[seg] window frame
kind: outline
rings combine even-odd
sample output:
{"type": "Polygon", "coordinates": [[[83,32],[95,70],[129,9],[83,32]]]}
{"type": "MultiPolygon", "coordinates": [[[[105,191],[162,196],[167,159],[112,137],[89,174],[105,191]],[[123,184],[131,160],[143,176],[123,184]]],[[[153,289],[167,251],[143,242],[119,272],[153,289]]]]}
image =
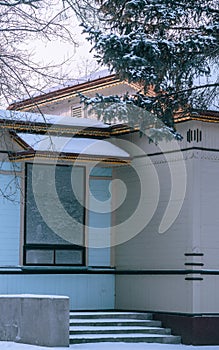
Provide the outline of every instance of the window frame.
{"type": "Polygon", "coordinates": [[[57,245],[45,244],[26,244],[23,246],[23,250],[24,264],[26,266],[85,266],[85,248],[80,246],[72,245],[63,245],[55,244],[57,245]],[[82,254],[82,260],[81,264],[58,263],[56,263],[56,254],[58,250],[75,251],[80,251],[82,254]],[[44,251],[51,251],[53,254],[53,262],[51,263],[28,263],[26,254],[28,250],[32,250],[37,251],[37,250],[44,251]]]}
{"type": "MultiPolygon", "coordinates": [[[[26,212],[27,204],[27,168],[29,164],[33,165],[33,162],[25,162],[25,180],[24,215],[24,225],[23,238],[24,236],[23,243],[23,266],[46,266],[50,267],[63,266],[71,266],[69,267],[78,266],[86,266],[86,250],[85,245],[81,246],[73,244],[55,244],[47,243],[49,244],[39,243],[27,243],[27,210],[26,212]],[[28,250],[47,250],[53,252],[53,263],[28,263],[26,254],[28,250]],[[56,250],[77,251],[81,251],[82,255],[82,260],[80,264],[56,263],[56,250]]],[[[83,200],[84,204],[83,211],[83,226],[84,224],[83,233],[83,242],[85,242],[85,233],[86,211],[85,205],[86,197],[86,167],[82,165],[76,165],[83,169],[84,184],[83,193],[83,200]]],[[[72,167],[74,165],[68,164],[57,164],[56,166],[68,167],[72,167]]],[[[35,163],[35,165],[39,164],[40,165],[50,166],[54,166],[54,164],[35,163]]]]}

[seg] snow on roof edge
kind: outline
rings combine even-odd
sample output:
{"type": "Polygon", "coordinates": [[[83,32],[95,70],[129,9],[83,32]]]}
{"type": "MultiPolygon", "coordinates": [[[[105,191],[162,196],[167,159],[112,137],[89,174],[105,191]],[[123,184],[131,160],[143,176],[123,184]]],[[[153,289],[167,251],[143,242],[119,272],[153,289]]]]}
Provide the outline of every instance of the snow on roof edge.
{"type": "Polygon", "coordinates": [[[103,122],[97,120],[86,118],[79,118],[68,116],[51,115],[45,114],[27,112],[23,112],[11,110],[0,110],[0,119],[16,122],[25,122],[36,123],[60,125],[63,125],[75,127],[89,128],[87,127],[94,128],[99,128],[106,129],[110,127],[111,125],[103,123],[103,122]]]}
{"type": "Polygon", "coordinates": [[[17,136],[28,145],[35,151],[48,151],[68,153],[86,155],[91,155],[107,157],[124,158],[130,158],[130,154],[121,148],[106,140],[102,140],[89,138],[85,138],[81,137],[79,138],[59,136],[51,136],[39,134],[25,133],[17,133],[17,136]]]}

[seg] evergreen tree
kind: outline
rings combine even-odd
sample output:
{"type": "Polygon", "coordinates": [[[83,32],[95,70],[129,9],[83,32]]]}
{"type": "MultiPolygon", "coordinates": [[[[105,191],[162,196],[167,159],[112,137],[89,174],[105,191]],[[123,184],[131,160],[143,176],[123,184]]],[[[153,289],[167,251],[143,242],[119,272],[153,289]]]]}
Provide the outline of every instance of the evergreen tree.
{"type": "MultiPolygon", "coordinates": [[[[133,121],[133,113],[125,112],[124,103],[132,110],[137,106],[150,113],[145,113],[143,118],[140,112],[138,121],[144,129],[152,119],[145,116],[154,115],[154,125],[160,119],[174,134],[174,117],[177,113],[186,114],[208,108],[215,108],[218,96],[218,67],[219,47],[218,43],[219,33],[219,5],[218,0],[94,0],[95,20],[91,24],[91,11],[80,13],[84,29],[93,45],[99,63],[106,65],[122,79],[136,83],[140,91],[134,96],[112,96],[108,97],[98,96],[94,99],[82,98],[86,103],[91,104],[99,102],[104,103],[117,103],[117,111],[119,118],[129,122],[133,121]]],[[[115,115],[105,108],[104,117],[109,120],[115,115]]],[[[75,1],[73,5],[75,9],[77,5],[75,1]]],[[[175,133],[176,137],[180,136],[175,133]]]]}

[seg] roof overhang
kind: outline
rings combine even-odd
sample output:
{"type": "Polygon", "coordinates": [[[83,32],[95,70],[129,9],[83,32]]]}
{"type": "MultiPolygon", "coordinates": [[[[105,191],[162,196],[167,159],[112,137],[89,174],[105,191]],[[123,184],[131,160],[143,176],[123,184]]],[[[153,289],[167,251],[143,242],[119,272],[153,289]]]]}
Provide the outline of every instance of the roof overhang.
{"type": "Polygon", "coordinates": [[[4,110],[0,110],[0,127],[4,129],[12,130],[17,132],[42,133],[56,134],[61,135],[70,136],[75,135],[73,136],[84,137],[103,138],[129,133],[140,129],[137,127],[132,127],[126,124],[107,124],[102,122],[95,119],[83,118],[78,118],[66,116],[60,116],[35,113],[14,111],[4,110]]]}
{"type": "Polygon", "coordinates": [[[113,86],[119,84],[124,84],[115,74],[111,74],[97,79],[91,80],[84,82],[79,82],[76,84],[61,88],[60,87],[55,90],[44,93],[40,93],[39,95],[28,98],[21,101],[16,102],[9,105],[8,110],[27,110],[31,108],[31,107],[40,106],[46,103],[47,104],[52,102],[61,100],[76,96],[77,96],[78,92],[87,93],[93,90],[96,90],[100,88],[104,88],[108,86],[113,86]]]}
{"type": "Polygon", "coordinates": [[[44,159],[54,160],[58,162],[61,161],[69,161],[90,162],[96,161],[103,164],[118,164],[122,165],[129,164],[131,160],[130,155],[119,147],[111,143],[110,140],[103,140],[88,138],[57,136],[45,134],[17,133],[13,133],[13,139],[24,149],[21,151],[9,153],[9,158],[14,161],[44,159]]]}

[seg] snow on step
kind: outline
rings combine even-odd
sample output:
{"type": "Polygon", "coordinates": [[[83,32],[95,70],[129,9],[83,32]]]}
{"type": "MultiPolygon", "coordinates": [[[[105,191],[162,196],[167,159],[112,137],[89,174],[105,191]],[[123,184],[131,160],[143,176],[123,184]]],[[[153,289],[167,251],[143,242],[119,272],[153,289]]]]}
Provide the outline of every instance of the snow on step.
{"type": "Polygon", "coordinates": [[[79,343],[110,342],[131,342],[135,343],[139,342],[154,343],[169,343],[176,344],[180,343],[180,337],[179,337],[168,335],[146,334],[138,334],[136,337],[136,333],[130,334],[109,334],[98,336],[94,334],[95,335],[86,335],[86,337],[83,335],[76,335],[70,336],[70,342],[71,344],[75,343],[79,343]]]}
{"type": "MultiPolygon", "coordinates": [[[[71,335],[71,339],[77,338],[79,339],[83,339],[88,338],[86,339],[91,339],[96,337],[96,335],[90,334],[86,335],[86,338],[84,335],[80,335],[76,334],[78,335],[71,335]]],[[[116,338],[123,338],[124,336],[124,334],[104,334],[100,336],[102,337],[100,338],[109,338],[107,337],[116,338]]],[[[163,338],[164,336],[164,335],[150,334],[138,334],[138,337],[143,338],[150,338],[152,336],[163,338]]],[[[130,338],[136,338],[136,334],[135,333],[131,334],[125,335],[125,337],[130,338]]],[[[169,336],[165,336],[166,337],[173,338],[175,337],[171,335],[169,336]]]]}
{"type": "MultiPolygon", "coordinates": [[[[119,318],[121,319],[111,317],[109,318],[99,318],[95,319],[91,318],[82,318],[76,319],[78,318],[73,318],[69,319],[72,321],[73,319],[74,321],[79,323],[88,322],[112,322],[133,322],[138,323],[142,321],[144,322],[144,318],[143,320],[136,319],[132,319],[130,320],[127,318],[119,318]]],[[[152,321],[150,320],[145,320],[148,321],[152,321]]]]}
{"type": "Polygon", "coordinates": [[[105,342],[135,342],[156,343],[177,344],[181,342],[181,338],[177,336],[172,336],[170,329],[161,327],[161,322],[152,319],[152,313],[118,312],[70,312],[70,344],[105,342]]]}
{"type": "Polygon", "coordinates": [[[141,326],[137,327],[131,326],[83,326],[73,326],[75,327],[70,327],[70,334],[99,334],[103,334],[118,333],[116,334],[123,333],[121,334],[130,333],[146,333],[153,334],[151,333],[162,334],[170,334],[170,329],[166,328],[156,327],[145,327],[141,326]]]}
{"type": "Polygon", "coordinates": [[[152,319],[152,314],[150,313],[146,313],[126,312],[113,312],[107,311],[105,312],[70,312],[70,318],[96,318],[100,319],[103,318],[122,318],[124,317],[130,319],[128,318],[135,319],[152,319]]]}
{"type": "Polygon", "coordinates": [[[133,326],[73,326],[75,327],[70,327],[70,330],[85,331],[83,330],[90,331],[97,330],[95,331],[102,330],[139,330],[159,330],[164,329],[166,328],[157,327],[153,327],[133,326]]]}
{"type": "Polygon", "coordinates": [[[83,316],[98,315],[96,316],[105,315],[126,315],[124,316],[130,315],[134,315],[138,314],[142,315],[146,313],[127,312],[113,311],[82,311],[78,311],[80,312],[74,311],[76,312],[72,311],[71,310],[70,315],[83,316]]]}
{"type": "Polygon", "coordinates": [[[142,326],[160,327],[162,322],[154,320],[150,320],[124,319],[120,319],[108,318],[106,319],[70,319],[70,325],[75,325],[75,326],[79,325],[94,326],[115,325],[120,326],[124,325],[137,326],[135,325],[142,326]]]}

